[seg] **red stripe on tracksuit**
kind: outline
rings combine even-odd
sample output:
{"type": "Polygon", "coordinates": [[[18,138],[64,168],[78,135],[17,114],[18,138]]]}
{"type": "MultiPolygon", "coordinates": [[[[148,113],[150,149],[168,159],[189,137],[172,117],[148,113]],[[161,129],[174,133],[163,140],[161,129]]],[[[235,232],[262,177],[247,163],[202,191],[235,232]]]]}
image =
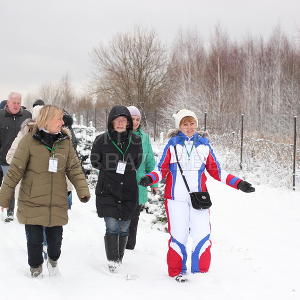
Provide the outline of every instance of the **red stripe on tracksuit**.
{"type": "Polygon", "coordinates": [[[210,151],[206,161],[206,169],[211,176],[215,179],[219,181],[221,181],[221,176],[220,178],[221,171],[219,167],[219,165],[213,156],[211,152],[210,151]]]}
{"type": "Polygon", "coordinates": [[[205,273],[208,272],[210,266],[211,260],[211,253],[210,251],[211,245],[206,248],[206,249],[201,255],[199,261],[199,269],[201,273],[205,273]]]}
{"type": "Polygon", "coordinates": [[[201,174],[201,190],[202,192],[206,192],[207,190],[206,184],[207,178],[204,172],[201,174]]]}
{"type": "MultiPolygon", "coordinates": [[[[167,217],[168,221],[169,219],[168,204],[168,200],[166,199],[165,199],[164,204],[167,217]]],[[[169,221],[168,223],[168,231],[170,234],[171,230],[171,225],[169,221]]]]}
{"type": "Polygon", "coordinates": [[[230,185],[229,182],[234,178],[236,177],[230,174],[229,173],[226,179],[226,184],[229,185],[230,185]]]}

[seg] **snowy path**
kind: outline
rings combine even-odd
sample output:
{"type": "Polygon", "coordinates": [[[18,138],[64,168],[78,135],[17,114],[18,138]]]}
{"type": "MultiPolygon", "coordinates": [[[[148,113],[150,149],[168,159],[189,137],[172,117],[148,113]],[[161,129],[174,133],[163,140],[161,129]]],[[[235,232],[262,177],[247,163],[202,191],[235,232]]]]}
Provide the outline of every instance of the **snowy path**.
{"type": "Polygon", "coordinates": [[[94,201],[84,204],[74,200],[69,223],[64,229],[62,255],[59,263],[61,276],[41,279],[30,279],[28,270],[24,227],[15,221],[10,224],[0,223],[0,255],[1,265],[0,272],[1,300],[34,299],[52,300],[69,299],[103,299],[107,296],[117,299],[152,299],[157,296],[161,299],[178,299],[184,297],[202,299],[228,299],[232,300],[251,299],[300,299],[300,261],[299,257],[300,249],[299,229],[300,225],[300,193],[267,188],[262,186],[258,187],[256,193],[249,195],[233,190],[217,182],[209,182],[208,186],[211,192],[213,203],[211,211],[212,235],[212,263],[210,272],[206,274],[190,275],[190,281],[186,284],[179,284],[167,276],[166,257],[168,234],[152,229],[150,223],[151,216],[146,214],[141,215],[138,239],[136,250],[125,253],[123,274],[130,273],[138,276],[137,280],[127,280],[120,276],[107,275],[105,269],[105,255],[103,242],[104,222],[96,216],[94,201]]]}

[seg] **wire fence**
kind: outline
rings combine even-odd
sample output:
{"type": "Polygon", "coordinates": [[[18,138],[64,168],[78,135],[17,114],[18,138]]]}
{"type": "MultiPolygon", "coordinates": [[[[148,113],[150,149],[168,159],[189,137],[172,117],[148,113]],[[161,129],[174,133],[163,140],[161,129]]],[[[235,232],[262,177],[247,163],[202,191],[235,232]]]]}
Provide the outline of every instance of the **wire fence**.
{"type": "Polygon", "coordinates": [[[245,177],[249,177],[258,183],[264,183],[278,186],[291,188],[296,191],[296,185],[300,185],[300,150],[296,148],[299,143],[299,138],[297,134],[297,117],[293,117],[293,125],[291,128],[289,138],[285,137],[284,140],[290,140],[290,143],[271,140],[271,139],[251,137],[251,133],[248,132],[244,125],[245,115],[240,115],[240,129],[235,132],[221,134],[210,134],[210,140],[217,152],[221,154],[222,160],[222,165],[226,169],[241,173],[245,177]]]}

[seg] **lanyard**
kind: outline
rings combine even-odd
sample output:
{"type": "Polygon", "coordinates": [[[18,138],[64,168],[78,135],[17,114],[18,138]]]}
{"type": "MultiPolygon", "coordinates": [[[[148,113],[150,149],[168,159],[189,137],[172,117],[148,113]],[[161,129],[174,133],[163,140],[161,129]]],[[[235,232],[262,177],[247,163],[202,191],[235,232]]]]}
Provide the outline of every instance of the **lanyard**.
{"type": "Polygon", "coordinates": [[[194,147],[194,142],[190,150],[190,153],[188,150],[185,144],[184,143],[184,147],[185,147],[189,160],[194,147]]]}
{"type": "Polygon", "coordinates": [[[57,149],[54,147],[51,148],[45,145],[45,147],[50,151],[51,155],[53,151],[53,157],[54,155],[54,151],[57,149]]]}
{"type": "Polygon", "coordinates": [[[131,135],[130,135],[128,144],[126,150],[123,152],[118,146],[111,138],[109,134],[108,135],[110,140],[116,149],[121,153],[123,157],[123,162],[124,160],[124,156],[128,149],[131,143],[131,135]]]}

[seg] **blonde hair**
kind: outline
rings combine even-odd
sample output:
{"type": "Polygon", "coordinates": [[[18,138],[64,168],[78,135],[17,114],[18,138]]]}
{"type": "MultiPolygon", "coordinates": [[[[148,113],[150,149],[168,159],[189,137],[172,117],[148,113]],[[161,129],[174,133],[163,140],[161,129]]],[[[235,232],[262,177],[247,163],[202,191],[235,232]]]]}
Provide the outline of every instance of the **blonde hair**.
{"type": "Polygon", "coordinates": [[[46,105],[42,107],[37,118],[36,122],[39,129],[43,128],[47,130],[47,123],[51,120],[56,117],[63,117],[63,111],[59,108],[53,105],[46,105]]]}

